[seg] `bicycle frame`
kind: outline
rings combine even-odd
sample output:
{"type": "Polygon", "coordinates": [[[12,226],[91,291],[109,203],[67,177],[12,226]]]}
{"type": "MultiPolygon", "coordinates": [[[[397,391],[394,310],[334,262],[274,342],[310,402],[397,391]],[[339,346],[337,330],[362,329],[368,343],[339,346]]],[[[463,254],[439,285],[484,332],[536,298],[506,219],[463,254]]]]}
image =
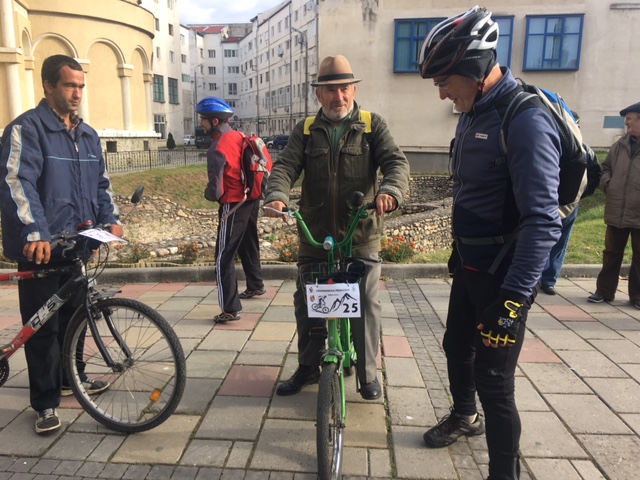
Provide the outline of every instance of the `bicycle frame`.
{"type": "MultiPolygon", "coordinates": [[[[94,298],[98,296],[86,274],[86,265],[81,259],[75,258],[72,265],[66,265],[42,269],[0,274],[0,282],[18,281],[66,275],[71,275],[70,279],[51,297],[41,307],[20,330],[10,343],[0,346],[0,361],[6,361],[22,346],[67,302],[80,291],[84,289],[83,304],[77,308],[84,308],[87,313],[88,323],[96,342],[96,346],[101,354],[106,365],[115,370],[120,368],[113,360],[102,340],[95,325],[95,320],[90,309],[94,298]]],[[[108,327],[118,345],[123,349],[126,355],[130,357],[131,353],[116,328],[108,320],[108,327]]],[[[109,294],[101,294],[100,298],[115,295],[116,291],[109,294]]]]}

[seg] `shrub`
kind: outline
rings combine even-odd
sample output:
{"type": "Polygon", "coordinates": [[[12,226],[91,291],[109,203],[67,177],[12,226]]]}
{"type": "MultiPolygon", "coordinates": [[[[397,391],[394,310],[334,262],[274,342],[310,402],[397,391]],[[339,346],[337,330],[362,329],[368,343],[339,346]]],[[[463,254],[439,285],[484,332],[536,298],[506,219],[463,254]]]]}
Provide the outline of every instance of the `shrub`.
{"type": "Polygon", "coordinates": [[[169,133],[167,139],[167,144],[166,142],[167,149],[171,150],[176,148],[176,143],[172,133],[169,133]]]}
{"type": "Polygon", "coordinates": [[[288,238],[273,246],[278,254],[278,259],[279,261],[292,263],[297,262],[298,258],[299,247],[299,243],[297,239],[288,238]]]}
{"type": "Polygon", "coordinates": [[[200,248],[197,243],[192,242],[190,243],[180,243],[178,246],[178,251],[182,257],[183,263],[188,264],[193,264],[197,260],[200,248]]]}
{"type": "Polygon", "coordinates": [[[126,244],[119,244],[115,247],[118,261],[122,263],[137,263],[142,260],[150,258],[151,254],[150,250],[144,245],[135,242],[131,242],[126,244]]]}
{"type": "Polygon", "coordinates": [[[383,237],[381,240],[381,247],[380,256],[383,261],[393,263],[410,263],[413,258],[417,253],[422,251],[422,249],[416,250],[416,246],[414,242],[409,242],[403,237],[396,236],[391,238],[383,237]]]}

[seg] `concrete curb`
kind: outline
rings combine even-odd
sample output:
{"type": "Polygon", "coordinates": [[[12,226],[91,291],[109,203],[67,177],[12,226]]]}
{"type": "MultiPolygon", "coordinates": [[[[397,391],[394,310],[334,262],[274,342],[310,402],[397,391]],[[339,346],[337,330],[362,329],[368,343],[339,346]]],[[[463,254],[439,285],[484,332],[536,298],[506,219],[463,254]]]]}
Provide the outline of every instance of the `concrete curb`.
{"type": "MultiPolygon", "coordinates": [[[[146,283],[215,281],[215,267],[209,266],[190,266],[188,267],[177,267],[121,268],[106,268],[100,276],[100,281],[108,283],[146,283]]],[[[382,264],[382,276],[399,280],[419,278],[448,277],[447,265],[443,264],[382,264]]],[[[295,279],[296,273],[296,265],[276,265],[264,264],[262,268],[264,280],[284,280],[295,279]]],[[[575,278],[586,277],[597,277],[602,265],[587,265],[565,265],[562,270],[562,276],[575,278]]],[[[621,275],[626,276],[628,273],[629,265],[624,265],[621,270],[621,275]]],[[[239,279],[245,279],[242,269],[238,264],[237,269],[239,279]]],[[[0,273],[9,273],[15,270],[7,269],[1,269],[0,273]]]]}

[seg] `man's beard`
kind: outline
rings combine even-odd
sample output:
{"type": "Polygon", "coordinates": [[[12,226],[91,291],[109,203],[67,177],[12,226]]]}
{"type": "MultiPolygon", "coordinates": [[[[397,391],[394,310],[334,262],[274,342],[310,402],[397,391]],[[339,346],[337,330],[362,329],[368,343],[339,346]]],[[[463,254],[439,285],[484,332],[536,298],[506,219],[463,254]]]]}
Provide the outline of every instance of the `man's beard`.
{"type": "Polygon", "coordinates": [[[323,111],[326,117],[330,120],[334,122],[338,122],[348,117],[353,109],[348,110],[344,114],[342,113],[344,110],[337,111],[333,110],[323,109],[323,111]]]}

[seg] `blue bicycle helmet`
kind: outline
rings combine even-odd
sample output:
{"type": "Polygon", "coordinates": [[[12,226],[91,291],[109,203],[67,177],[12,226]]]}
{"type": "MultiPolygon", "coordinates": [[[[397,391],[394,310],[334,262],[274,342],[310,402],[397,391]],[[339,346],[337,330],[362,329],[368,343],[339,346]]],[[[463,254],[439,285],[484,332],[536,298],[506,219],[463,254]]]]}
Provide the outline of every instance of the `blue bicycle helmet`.
{"type": "Polygon", "coordinates": [[[196,109],[196,113],[202,117],[210,119],[215,118],[225,121],[233,115],[233,109],[223,100],[216,97],[207,97],[198,102],[196,109]]]}

